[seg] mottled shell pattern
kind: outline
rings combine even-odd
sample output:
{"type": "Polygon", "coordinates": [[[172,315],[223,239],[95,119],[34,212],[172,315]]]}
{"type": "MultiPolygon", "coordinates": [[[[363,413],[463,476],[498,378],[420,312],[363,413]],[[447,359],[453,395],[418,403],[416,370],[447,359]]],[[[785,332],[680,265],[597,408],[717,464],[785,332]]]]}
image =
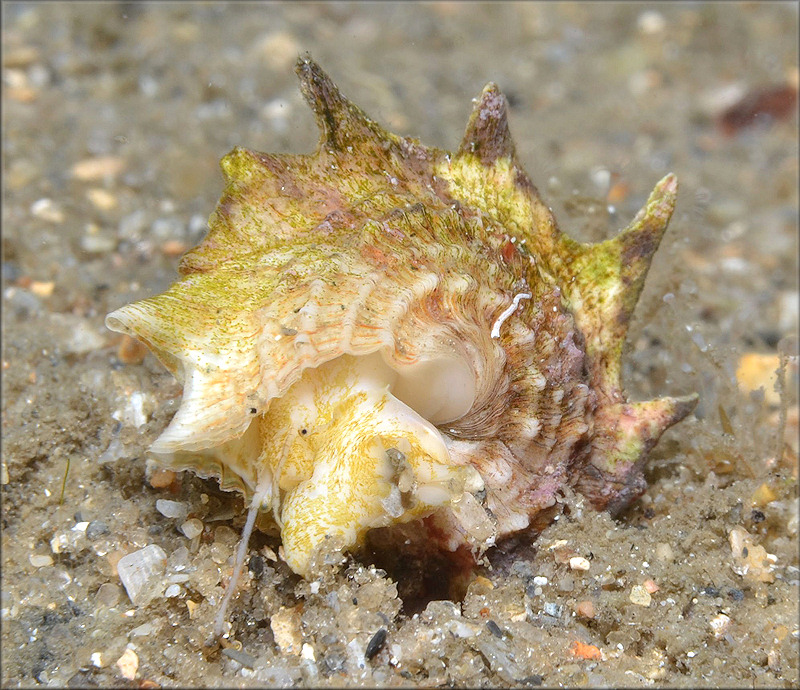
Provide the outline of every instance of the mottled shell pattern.
{"type": "Polygon", "coordinates": [[[142,340],[184,385],[181,407],[150,451],[165,466],[218,477],[223,489],[235,489],[279,527],[287,563],[304,576],[316,548],[329,536],[354,549],[369,530],[415,521],[432,545],[447,553],[463,548],[476,554],[506,536],[540,524],[567,485],[582,493],[597,509],[621,510],[644,491],[643,461],[664,430],[694,409],[696,395],[629,403],[620,385],[620,359],[627,325],[676,200],[676,176],[665,176],[631,224],[614,238],[596,245],[580,244],[563,233],[518,162],[507,124],[507,101],[493,83],[477,99],[461,146],[452,154],[388,132],[346,99],[318,65],[305,56],[296,64],[302,90],[323,133],[314,155],[271,155],[237,147],[221,160],[226,186],[202,243],[182,257],[179,280],[163,294],[121,308],[107,316],[107,327],[142,340]]]}

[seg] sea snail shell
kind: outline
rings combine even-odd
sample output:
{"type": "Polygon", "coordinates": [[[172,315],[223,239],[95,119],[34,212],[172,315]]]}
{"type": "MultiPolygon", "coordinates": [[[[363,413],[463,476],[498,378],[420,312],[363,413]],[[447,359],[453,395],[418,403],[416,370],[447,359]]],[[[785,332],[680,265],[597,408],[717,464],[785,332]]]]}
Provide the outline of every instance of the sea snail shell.
{"type": "Polygon", "coordinates": [[[678,182],[672,173],[659,182],[643,209],[618,236],[595,245],[577,243],[560,231],[552,214],[519,164],[507,124],[507,101],[493,83],[486,86],[476,103],[459,150],[451,154],[387,132],[344,97],[318,65],[305,56],[296,65],[302,89],[323,134],[313,155],[272,155],[236,148],[221,160],[227,184],[201,244],[182,257],[179,279],[163,294],[117,309],[106,318],[107,327],[141,339],[184,385],[182,405],[150,451],[163,465],[219,478],[222,488],[240,490],[256,511],[269,514],[279,528],[287,562],[296,573],[306,575],[313,552],[328,535],[356,548],[370,529],[417,521],[433,548],[451,552],[464,547],[476,553],[536,522],[566,485],[576,488],[598,509],[620,510],[643,492],[642,462],[663,431],[693,410],[697,395],[630,403],[620,386],[620,359],[627,326],[651,262],[673,210],[678,182]]]}

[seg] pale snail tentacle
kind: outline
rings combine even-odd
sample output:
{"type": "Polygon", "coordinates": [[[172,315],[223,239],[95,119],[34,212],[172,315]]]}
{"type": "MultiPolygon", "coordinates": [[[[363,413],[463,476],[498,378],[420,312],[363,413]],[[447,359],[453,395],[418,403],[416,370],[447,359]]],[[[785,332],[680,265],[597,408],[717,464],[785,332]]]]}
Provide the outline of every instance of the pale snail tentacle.
{"type": "Polygon", "coordinates": [[[236,554],[233,572],[215,619],[214,630],[214,636],[218,637],[222,634],[229,605],[236,591],[240,574],[247,551],[250,537],[254,528],[257,515],[262,508],[272,503],[273,491],[271,473],[266,473],[255,491],[248,513],[236,554]]]}
{"type": "MultiPolygon", "coordinates": [[[[271,484],[272,492],[272,496],[276,497],[280,497],[280,484],[281,476],[284,464],[289,454],[292,442],[291,434],[287,434],[282,450],[280,459],[277,464],[275,470],[272,474],[272,480],[271,484]]],[[[280,500],[272,500],[272,508],[273,518],[279,529],[283,529],[283,522],[280,513],[280,500]]]]}

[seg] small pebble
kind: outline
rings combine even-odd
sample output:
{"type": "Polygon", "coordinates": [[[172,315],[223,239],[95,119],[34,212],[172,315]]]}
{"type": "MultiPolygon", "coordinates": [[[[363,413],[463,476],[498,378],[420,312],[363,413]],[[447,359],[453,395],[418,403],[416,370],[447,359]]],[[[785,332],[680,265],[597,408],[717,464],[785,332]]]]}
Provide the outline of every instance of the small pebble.
{"type": "Polygon", "coordinates": [[[53,553],[57,554],[65,552],[70,549],[71,543],[67,534],[58,534],[51,539],[50,542],[51,549],[53,553]]]}
{"type": "Polygon", "coordinates": [[[214,531],[214,541],[226,546],[233,547],[238,545],[240,538],[240,534],[226,525],[218,525],[214,531]]]}
{"type": "Polygon", "coordinates": [[[153,596],[153,587],[158,583],[165,568],[167,556],[164,550],[156,544],[152,544],[125,556],[118,561],[117,568],[120,579],[134,605],[146,605],[153,596]]]}
{"type": "Polygon", "coordinates": [[[112,574],[118,575],[118,565],[121,560],[126,554],[122,549],[117,549],[107,554],[106,558],[110,566],[111,566],[112,574]]]}
{"type": "Polygon", "coordinates": [[[722,613],[720,613],[709,622],[716,639],[721,639],[726,633],[731,622],[730,617],[722,613]]]}
{"type": "Polygon", "coordinates": [[[637,27],[642,34],[651,35],[659,33],[663,31],[666,25],[666,21],[663,15],[659,12],[655,10],[646,10],[639,15],[637,19],[637,27]]]}
{"type": "Polygon", "coordinates": [[[109,529],[105,522],[101,520],[93,520],[86,526],[86,536],[88,540],[93,541],[101,536],[109,533],[109,529]]]}
{"type": "Polygon", "coordinates": [[[458,618],[454,618],[447,622],[446,626],[449,632],[453,634],[457,638],[470,638],[474,637],[479,633],[479,629],[474,625],[467,622],[459,616],[458,618]]]}
{"type": "Polygon", "coordinates": [[[263,573],[264,567],[264,562],[263,558],[257,555],[253,555],[250,559],[248,565],[248,569],[253,573],[254,577],[258,578],[263,573]]]}
{"type": "Polygon", "coordinates": [[[345,668],[347,660],[345,655],[341,652],[337,651],[333,651],[325,655],[323,661],[328,670],[332,673],[337,673],[341,671],[345,668]]]}
{"type": "Polygon", "coordinates": [[[775,579],[774,571],[776,567],[777,557],[773,554],[769,554],[763,546],[756,544],[752,536],[742,526],[738,526],[729,532],[729,540],[734,560],[732,567],[733,571],[744,578],[759,582],[772,583],[775,579]]]}
{"type": "Polygon", "coordinates": [[[282,607],[270,618],[270,625],[275,641],[282,653],[287,654],[300,655],[302,647],[301,616],[299,607],[289,608],[282,607]]]}
{"type": "Polygon", "coordinates": [[[543,682],[543,676],[537,674],[529,676],[522,679],[520,683],[525,686],[541,686],[543,682]]]}
{"type": "Polygon", "coordinates": [[[659,587],[655,581],[651,579],[643,581],[642,585],[648,593],[653,594],[659,591],[659,587]]]}
{"type": "Polygon", "coordinates": [[[380,628],[373,636],[368,643],[364,654],[365,658],[369,660],[376,656],[383,647],[385,643],[387,635],[387,630],[384,628],[380,628]]]}
{"type": "Polygon", "coordinates": [[[232,647],[224,648],[221,653],[237,662],[243,666],[250,669],[254,668],[257,661],[255,657],[240,650],[238,650],[232,647]]]}
{"type": "Polygon", "coordinates": [[[598,661],[602,660],[602,651],[594,645],[583,643],[576,639],[569,648],[572,655],[581,659],[598,661]]]}
{"type": "Polygon", "coordinates": [[[543,609],[545,614],[556,618],[560,617],[561,613],[561,606],[553,602],[549,602],[544,604],[543,609]]]}
{"type": "Polygon", "coordinates": [[[30,291],[38,297],[48,297],[52,295],[55,287],[55,282],[51,281],[32,281],[29,287],[30,291]]]}
{"type": "Polygon", "coordinates": [[[121,172],[124,167],[124,159],[110,156],[85,159],[78,162],[73,165],[70,172],[73,177],[82,181],[95,181],[100,180],[106,177],[112,177],[121,172]]]}
{"type": "Polygon", "coordinates": [[[277,71],[282,71],[286,69],[291,65],[299,51],[301,50],[295,38],[291,33],[284,30],[278,30],[268,34],[256,44],[255,50],[257,51],[258,59],[263,60],[273,69],[277,71]]]}
{"type": "Polygon", "coordinates": [[[29,560],[32,565],[37,568],[45,567],[53,565],[53,558],[48,555],[38,555],[32,554],[29,556],[29,560]]]}
{"type": "Polygon", "coordinates": [[[94,188],[87,190],[86,195],[89,200],[94,206],[100,210],[111,210],[117,206],[117,198],[112,194],[106,190],[101,188],[94,188]]]}
{"type": "Polygon", "coordinates": [[[130,241],[135,241],[141,239],[142,232],[148,224],[148,217],[146,211],[140,209],[120,219],[118,230],[118,234],[120,238],[130,241]]]}
{"type": "Polygon", "coordinates": [[[81,238],[81,247],[85,252],[100,254],[110,252],[114,250],[117,243],[116,239],[102,234],[88,234],[81,238]]]}
{"type": "Polygon", "coordinates": [[[192,578],[188,574],[184,573],[177,573],[168,576],[167,581],[171,583],[180,583],[180,584],[188,582],[192,578]]]}
{"type": "Polygon", "coordinates": [[[495,637],[499,638],[503,638],[503,633],[501,629],[494,620],[488,620],[486,623],[486,627],[495,637]]]}
{"type": "Polygon", "coordinates": [[[225,563],[230,555],[231,551],[229,547],[219,542],[214,542],[210,547],[210,556],[212,561],[217,564],[221,564],[225,563]]]}
{"type": "Polygon", "coordinates": [[[116,664],[119,669],[122,676],[129,680],[134,680],[138,669],[139,660],[137,655],[132,649],[128,648],[117,661],[116,664]]]}
{"type": "Polygon", "coordinates": [[[15,48],[8,47],[2,58],[2,66],[9,69],[20,68],[26,68],[39,59],[39,50],[32,46],[25,45],[15,48]]]}
{"type": "Polygon", "coordinates": [[[579,616],[589,619],[593,619],[595,616],[595,609],[592,601],[588,600],[584,600],[577,605],[576,612],[579,616]]]}
{"type": "Polygon", "coordinates": [[[158,241],[169,241],[176,236],[183,234],[184,227],[181,221],[176,218],[167,217],[169,218],[158,218],[154,220],[151,226],[151,234],[154,239],[158,241]]]}
{"type": "Polygon", "coordinates": [[[557,590],[561,592],[572,592],[574,589],[574,578],[570,576],[565,576],[559,578],[556,584],[557,590]]]}
{"type": "Polygon", "coordinates": [[[674,553],[672,548],[670,544],[663,542],[657,544],[655,552],[656,557],[659,561],[666,562],[672,562],[674,559],[674,553]]]}
{"type": "Polygon", "coordinates": [[[156,500],[156,508],[163,516],[170,518],[185,519],[188,514],[189,509],[188,506],[180,502],[163,499],[156,500]]]}
{"type": "Polygon", "coordinates": [[[14,87],[8,88],[6,92],[10,100],[12,100],[24,103],[29,103],[35,101],[38,95],[38,91],[32,88],[25,86],[20,86],[18,87],[14,87]]]}
{"type": "Polygon", "coordinates": [[[104,583],[98,590],[95,596],[95,601],[96,605],[108,608],[112,608],[119,603],[121,596],[121,591],[120,587],[113,583],[104,583]]]}
{"type": "Polygon", "coordinates": [[[177,475],[174,471],[165,469],[156,469],[149,478],[150,485],[154,488],[168,488],[175,480],[177,475]]]}
{"type": "Polygon", "coordinates": [[[152,622],[147,622],[129,631],[129,637],[147,637],[157,632],[160,628],[160,624],[156,621],[150,621],[152,622]]]}
{"type": "Polygon", "coordinates": [[[590,569],[590,562],[585,557],[571,557],[569,561],[569,566],[572,570],[576,570],[587,571],[590,569]]]}
{"type": "Polygon", "coordinates": [[[477,576],[470,586],[483,588],[489,590],[494,590],[494,585],[489,579],[482,576],[477,576]]]}
{"type": "Polygon", "coordinates": [[[777,379],[776,371],[780,366],[779,356],[775,354],[765,354],[750,352],[742,355],[739,359],[736,372],[736,378],[740,389],[744,394],[763,388],[765,402],[769,405],[776,406],[780,404],[780,396],[774,387],[777,379]]]}
{"type": "Polygon", "coordinates": [[[798,95],[798,90],[796,84],[784,83],[785,84],[769,85],[763,88],[749,91],[736,103],[720,114],[716,121],[725,136],[733,136],[742,129],[757,123],[773,122],[790,117],[795,112],[798,95]]]}
{"type": "Polygon", "coordinates": [[[634,585],[631,590],[629,597],[629,600],[634,604],[646,607],[650,606],[652,599],[651,595],[645,587],[641,585],[634,585]]]}
{"type": "Polygon", "coordinates": [[[196,518],[192,518],[183,523],[180,528],[183,533],[187,538],[192,539],[200,535],[203,530],[203,522],[196,518]]]}
{"type": "Polygon", "coordinates": [[[192,600],[188,599],[185,601],[190,619],[194,619],[199,605],[198,603],[192,600]]]}
{"type": "MultiPolygon", "coordinates": [[[[618,180],[611,186],[606,196],[606,199],[610,205],[616,205],[624,202],[631,192],[631,188],[629,184],[623,180],[618,180]]],[[[608,208],[610,213],[612,206],[608,208]]]]}
{"type": "Polygon", "coordinates": [[[34,216],[42,220],[53,223],[62,223],[64,220],[64,214],[60,207],[48,198],[40,198],[31,205],[30,210],[34,216]]]}

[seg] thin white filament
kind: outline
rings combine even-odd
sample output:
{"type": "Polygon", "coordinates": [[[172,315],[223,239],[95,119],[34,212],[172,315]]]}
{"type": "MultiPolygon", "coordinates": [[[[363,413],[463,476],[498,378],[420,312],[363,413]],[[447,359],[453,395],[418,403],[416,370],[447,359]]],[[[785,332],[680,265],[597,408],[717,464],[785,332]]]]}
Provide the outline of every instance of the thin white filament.
{"type": "Polygon", "coordinates": [[[258,512],[267,496],[271,497],[272,491],[271,476],[268,480],[262,481],[253,497],[236,555],[233,573],[215,620],[214,631],[214,636],[219,637],[222,633],[229,604],[236,590],[241,569],[243,565],[250,537],[252,533],[258,512]]]}
{"type": "Polygon", "coordinates": [[[520,293],[514,296],[512,303],[507,309],[502,312],[495,322],[492,328],[491,335],[492,338],[498,338],[500,334],[500,328],[505,321],[515,312],[519,304],[522,299],[529,299],[533,296],[529,293],[520,293]]]}
{"type": "Polygon", "coordinates": [[[284,465],[292,445],[293,441],[291,434],[287,434],[282,450],[280,459],[272,478],[271,495],[276,498],[272,502],[273,515],[276,525],[282,530],[283,524],[280,513],[280,480],[284,465]]]}

